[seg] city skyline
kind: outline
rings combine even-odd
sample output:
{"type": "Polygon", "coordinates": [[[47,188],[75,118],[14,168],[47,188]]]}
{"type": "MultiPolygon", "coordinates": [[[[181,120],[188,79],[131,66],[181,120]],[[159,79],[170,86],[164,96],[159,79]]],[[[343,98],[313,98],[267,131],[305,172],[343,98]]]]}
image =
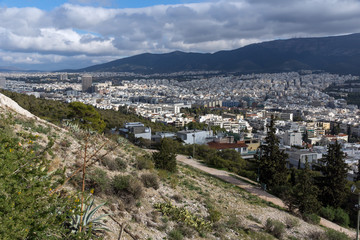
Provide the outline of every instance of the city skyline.
{"type": "Polygon", "coordinates": [[[355,0],[341,1],[332,0],[310,1],[265,1],[233,0],[229,1],[217,0],[202,1],[198,0],[145,1],[77,0],[66,1],[62,0],[50,1],[7,1],[0,1],[0,66],[12,66],[24,69],[51,70],[85,67],[146,52],[157,53],[164,53],[178,50],[188,52],[212,52],[235,49],[253,43],[271,40],[298,37],[313,37],[346,34],[360,32],[360,28],[357,23],[360,19],[360,2],[355,0]]]}

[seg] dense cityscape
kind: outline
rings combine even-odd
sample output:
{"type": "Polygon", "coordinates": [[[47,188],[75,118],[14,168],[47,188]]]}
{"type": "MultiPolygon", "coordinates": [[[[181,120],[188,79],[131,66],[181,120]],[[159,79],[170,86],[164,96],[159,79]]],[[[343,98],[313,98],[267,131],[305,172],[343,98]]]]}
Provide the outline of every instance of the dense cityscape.
{"type": "MultiPolygon", "coordinates": [[[[100,109],[111,109],[116,110],[124,106],[132,109],[139,115],[152,121],[179,127],[178,133],[169,133],[153,132],[145,126],[136,136],[151,140],[177,135],[189,144],[207,144],[216,148],[233,148],[240,152],[244,158],[252,158],[266,135],[266,127],[272,114],[277,118],[277,134],[280,138],[282,146],[288,154],[290,166],[297,166],[300,159],[302,165],[307,158],[310,163],[316,163],[327,151],[326,145],[333,140],[341,141],[343,150],[346,154],[346,162],[350,165],[349,180],[357,170],[357,163],[359,159],[360,145],[356,143],[360,136],[359,113],[358,106],[349,104],[344,99],[331,97],[324,90],[330,86],[341,86],[346,82],[360,80],[357,76],[304,71],[284,73],[235,75],[204,72],[146,75],[126,73],[90,73],[86,74],[70,73],[3,73],[0,82],[3,89],[65,102],[80,102],[92,105],[100,109]],[[199,116],[183,113],[182,108],[199,108],[222,109],[226,112],[221,115],[207,114],[199,116]],[[222,134],[198,128],[195,132],[187,130],[187,125],[194,121],[223,129],[222,134]],[[181,82],[175,78],[180,75],[191,76],[181,82]],[[226,138],[227,133],[235,134],[237,138],[226,138]],[[238,143],[238,145],[226,146],[220,143],[238,143]],[[116,78],[115,84],[111,81],[116,78]]],[[[118,126],[118,129],[131,128],[135,126],[118,126]]]]}

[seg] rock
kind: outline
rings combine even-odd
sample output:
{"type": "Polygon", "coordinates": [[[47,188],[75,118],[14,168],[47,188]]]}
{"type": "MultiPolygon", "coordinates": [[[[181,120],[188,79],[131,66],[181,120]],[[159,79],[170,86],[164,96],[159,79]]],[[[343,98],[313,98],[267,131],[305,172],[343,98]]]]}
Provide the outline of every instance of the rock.
{"type": "Polygon", "coordinates": [[[149,220],[148,222],[147,220],[147,225],[148,227],[157,228],[161,226],[159,224],[149,220]]]}
{"type": "Polygon", "coordinates": [[[138,223],[142,222],[142,219],[140,215],[138,214],[134,214],[133,216],[134,220],[138,223]]]}

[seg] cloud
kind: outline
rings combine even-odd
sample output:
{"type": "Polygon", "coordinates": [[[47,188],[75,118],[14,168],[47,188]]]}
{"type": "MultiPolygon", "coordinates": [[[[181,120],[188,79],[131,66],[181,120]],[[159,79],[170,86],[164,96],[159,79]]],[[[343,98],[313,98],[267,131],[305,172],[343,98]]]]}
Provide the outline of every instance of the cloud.
{"type": "MultiPolygon", "coordinates": [[[[90,0],[74,0],[69,4],[64,4],[49,12],[34,8],[0,8],[0,49],[10,55],[9,61],[17,59],[16,54],[30,54],[39,54],[37,64],[41,64],[43,60],[40,56],[58,56],[58,63],[64,63],[70,60],[70,56],[83,56],[76,59],[84,63],[85,57],[89,58],[86,63],[96,62],[146,52],[160,53],[178,50],[197,52],[213,52],[226,49],[232,49],[256,42],[282,38],[318,36],[336,35],[356,32],[360,32],[360,2],[356,0],[306,0],[302,1],[288,0],[216,0],[199,3],[171,5],[159,5],[145,8],[123,9],[97,7],[114,3],[109,0],[104,0],[101,4],[93,6],[96,1],[90,0]],[[87,6],[77,4],[92,4],[87,6]]],[[[31,58],[24,62],[31,62],[31,58]]]]}

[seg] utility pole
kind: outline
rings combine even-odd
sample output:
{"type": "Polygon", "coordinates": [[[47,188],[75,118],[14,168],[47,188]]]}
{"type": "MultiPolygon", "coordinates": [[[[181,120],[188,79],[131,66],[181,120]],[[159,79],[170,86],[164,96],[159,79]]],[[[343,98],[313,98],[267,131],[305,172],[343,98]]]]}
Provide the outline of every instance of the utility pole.
{"type": "Polygon", "coordinates": [[[195,133],[192,134],[193,138],[193,158],[195,158],[195,133]]]}
{"type": "MultiPolygon", "coordinates": [[[[359,223],[360,207],[360,194],[358,191],[358,204],[355,205],[355,207],[357,210],[357,223],[356,236],[356,240],[359,240],[359,223]]],[[[357,186],[353,185],[351,187],[351,192],[354,193],[355,193],[356,189],[356,187],[357,186]]]]}

